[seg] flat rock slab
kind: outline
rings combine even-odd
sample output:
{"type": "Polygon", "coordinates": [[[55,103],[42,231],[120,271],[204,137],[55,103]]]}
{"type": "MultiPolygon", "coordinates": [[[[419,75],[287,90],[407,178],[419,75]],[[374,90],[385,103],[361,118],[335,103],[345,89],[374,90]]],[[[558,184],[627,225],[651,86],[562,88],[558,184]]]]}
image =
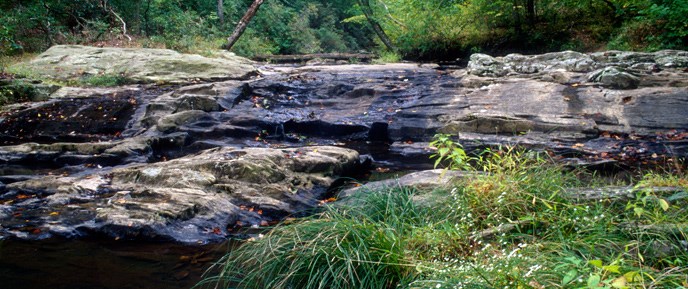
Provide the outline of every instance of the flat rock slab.
{"type": "Polygon", "coordinates": [[[359,157],[356,151],[341,148],[316,146],[289,149],[249,148],[244,149],[220,148],[207,150],[197,154],[165,162],[129,166],[81,176],[50,176],[9,183],[0,198],[0,236],[27,239],[41,239],[55,236],[76,237],[87,235],[104,235],[111,238],[123,239],[170,240],[188,243],[218,241],[240,228],[268,226],[288,216],[297,216],[318,205],[321,198],[326,197],[330,186],[337,177],[357,169],[359,157]]]}
{"type": "Polygon", "coordinates": [[[109,75],[120,76],[135,82],[154,83],[188,83],[196,81],[216,81],[230,79],[245,79],[257,72],[248,59],[235,56],[224,55],[220,58],[209,58],[198,55],[184,54],[171,50],[164,49],[95,47],[72,45],[59,45],[52,47],[29,62],[17,64],[32,71],[42,78],[46,78],[66,81],[91,76],[109,75]]]}

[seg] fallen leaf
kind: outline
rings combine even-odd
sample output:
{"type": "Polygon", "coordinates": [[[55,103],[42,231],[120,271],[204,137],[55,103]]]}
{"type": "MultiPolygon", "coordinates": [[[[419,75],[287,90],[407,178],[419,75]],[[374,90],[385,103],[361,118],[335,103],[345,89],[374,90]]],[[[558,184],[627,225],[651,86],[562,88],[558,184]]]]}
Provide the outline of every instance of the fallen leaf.
{"type": "Polygon", "coordinates": [[[378,167],[374,170],[376,170],[376,172],[383,173],[389,172],[391,170],[388,168],[378,167]]]}

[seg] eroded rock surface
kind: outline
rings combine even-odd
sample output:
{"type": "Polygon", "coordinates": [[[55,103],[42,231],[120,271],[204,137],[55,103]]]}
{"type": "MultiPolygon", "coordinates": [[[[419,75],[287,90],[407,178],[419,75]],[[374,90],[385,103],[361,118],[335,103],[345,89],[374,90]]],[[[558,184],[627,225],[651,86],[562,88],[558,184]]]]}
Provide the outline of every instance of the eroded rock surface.
{"type": "Polygon", "coordinates": [[[327,186],[359,157],[351,150],[312,146],[329,145],[351,148],[371,158],[375,166],[415,170],[431,167],[427,143],[437,132],[455,134],[468,151],[495,145],[516,144],[547,152],[570,165],[606,168],[627,164],[650,163],[673,157],[688,157],[688,52],[679,51],[642,53],[612,51],[589,54],[563,52],[532,56],[512,55],[501,57],[474,55],[467,69],[445,70],[435,65],[403,64],[284,67],[276,66],[262,67],[262,76],[247,80],[228,80],[165,88],[141,85],[114,88],[60,89],[45,102],[15,106],[0,114],[0,222],[6,235],[33,238],[49,235],[78,235],[86,231],[115,236],[188,240],[223,236],[238,220],[244,227],[271,221],[315,205],[327,186]],[[295,165],[300,153],[326,162],[325,167],[311,170],[295,165]],[[259,150],[261,158],[251,157],[259,150]]]}
{"type": "Polygon", "coordinates": [[[6,188],[0,202],[12,204],[9,214],[0,214],[1,234],[22,238],[45,238],[53,236],[76,237],[91,234],[99,234],[119,239],[171,240],[190,243],[220,240],[233,230],[242,227],[258,227],[271,225],[287,216],[297,216],[318,205],[320,199],[327,197],[328,189],[337,176],[345,175],[358,168],[359,156],[356,151],[334,147],[308,147],[287,149],[249,148],[242,149],[226,148],[209,149],[198,154],[164,162],[120,167],[86,175],[50,176],[11,183],[6,188]]]}

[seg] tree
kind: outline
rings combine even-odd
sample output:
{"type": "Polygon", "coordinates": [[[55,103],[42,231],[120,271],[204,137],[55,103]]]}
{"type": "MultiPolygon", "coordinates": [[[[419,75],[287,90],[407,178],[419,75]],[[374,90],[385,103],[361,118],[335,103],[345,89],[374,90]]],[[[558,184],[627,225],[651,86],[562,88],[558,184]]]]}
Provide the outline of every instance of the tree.
{"type": "Polygon", "coordinates": [[[217,0],[217,13],[220,24],[222,27],[224,24],[224,9],[223,0],[217,0]]]}
{"type": "Polygon", "coordinates": [[[241,35],[242,35],[251,19],[254,17],[259,8],[265,0],[255,0],[241,19],[233,32],[227,40],[227,44],[225,46],[225,50],[230,50],[234,45],[241,35]]]}
{"type": "Polygon", "coordinates": [[[384,31],[380,24],[375,20],[374,15],[374,11],[370,5],[369,0],[357,0],[358,3],[367,20],[370,24],[373,30],[388,49],[392,51],[396,51],[396,49],[387,35],[384,31]]]}

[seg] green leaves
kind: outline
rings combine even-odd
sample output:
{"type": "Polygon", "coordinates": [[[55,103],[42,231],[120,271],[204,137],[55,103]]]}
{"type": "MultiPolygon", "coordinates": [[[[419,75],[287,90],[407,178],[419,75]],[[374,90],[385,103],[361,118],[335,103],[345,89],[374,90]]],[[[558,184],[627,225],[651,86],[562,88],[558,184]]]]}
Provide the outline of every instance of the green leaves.
{"type": "Polygon", "coordinates": [[[471,170],[472,166],[467,162],[471,159],[466,153],[461,144],[452,140],[450,135],[446,134],[436,134],[433,139],[433,141],[429,143],[430,147],[436,149],[436,153],[430,156],[430,157],[435,159],[434,167],[436,168],[444,163],[447,165],[447,169],[458,170],[471,170]]]}

